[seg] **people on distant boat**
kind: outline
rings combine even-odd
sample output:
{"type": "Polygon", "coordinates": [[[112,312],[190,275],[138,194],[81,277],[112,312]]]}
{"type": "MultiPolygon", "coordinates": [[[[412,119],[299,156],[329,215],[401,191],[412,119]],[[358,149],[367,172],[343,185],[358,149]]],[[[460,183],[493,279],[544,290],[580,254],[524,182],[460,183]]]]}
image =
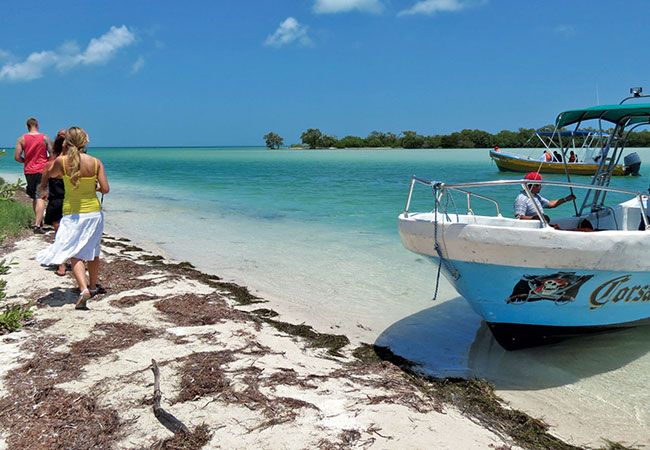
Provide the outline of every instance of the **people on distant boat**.
{"type": "Polygon", "coordinates": [[[544,153],[540,159],[540,161],[546,162],[550,162],[552,161],[552,157],[550,153],[546,150],[545,149],[544,153]]]}
{"type": "Polygon", "coordinates": [[[577,157],[574,151],[570,151],[569,159],[569,163],[573,163],[577,162],[577,157]]]}
{"type": "Polygon", "coordinates": [[[561,162],[563,161],[562,156],[558,151],[554,151],[553,156],[553,161],[556,162],[561,162]]]}
{"type": "Polygon", "coordinates": [[[606,144],[601,150],[599,154],[593,157],[594,161],[597,163],[599,163],[600,159],[602,158],[603,154],[607,154],[610,148],[609,144],[606,144]]]}
{"type": "MultiPolygon", "coordinates": [[[[514,208],[515,218],[525,220],[540,220],[537,210],[534,203],[528,195],[523,189],[516,198],[514,202],[514,208]]],[[[538,206],[541,213],[544,214],[544,208],[554,208],[563,204],[576,198],[574,194],[555,200],[548,200],[540,196],[541,184],[529,184],[527,185],[531,192],[535,202],[538,206]]],[[[537,172],[530,172],[525,177],[526,180],[541,181],[543,177],[537,172]]],[[[544,215],[547,222],[550,220],[548,216],[544,215]]]]}
{"type": "Polygon", "coordinates": [[[496,147],[494,147],[494,151],[496,152],[500,152],[500,150],[498,146],[496,147]]]}

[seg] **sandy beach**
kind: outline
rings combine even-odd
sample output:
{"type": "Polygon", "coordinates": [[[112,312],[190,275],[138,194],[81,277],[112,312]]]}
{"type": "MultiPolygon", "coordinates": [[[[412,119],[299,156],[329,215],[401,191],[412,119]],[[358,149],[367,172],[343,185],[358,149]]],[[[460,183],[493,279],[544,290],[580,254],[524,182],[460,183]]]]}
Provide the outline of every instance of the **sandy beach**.
{"type": "Polygon", "coordinates": [[[36,262],[32,256],[52,239],[52,234],[5,241],[2,257],[15,263],[7,276],[5,304],[36,302],[32,319],[21,331],[0,335],[0,448],[144,448],[163,442],[170,448],[518,448],[504,430],[487,428],[484,422],[414,383],[409,375],[391,362],[361,357],[364,348],[348,349],[346,337],[321,335],[306,324],[286,324],[243,288],[195,271],[186,263],[179,264],[142,251],[125,240],[105,237],[100,282],[107,292],[92,298],[86,311],[73,309],[78,294],[72,276],[59,277],[36,262]],[[174,434],[174,426],[159,420],[153,413],[154,381],[152,359],[159,365],[163,409],[187,426],[187,431],[174,434]]]}

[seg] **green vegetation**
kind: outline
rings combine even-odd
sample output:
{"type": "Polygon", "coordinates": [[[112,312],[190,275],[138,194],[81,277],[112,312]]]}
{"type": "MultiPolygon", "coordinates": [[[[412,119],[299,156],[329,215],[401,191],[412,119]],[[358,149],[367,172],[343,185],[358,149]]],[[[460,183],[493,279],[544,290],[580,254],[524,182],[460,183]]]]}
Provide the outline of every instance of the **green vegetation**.
{"type": "Polygon", "coordinates": [[[16,183],[11,184],[5,183],[3,179],[0,178],[0,200],[7,200],[12,199],[16,191],[21,188],[25,187],[25,182],[19,179],[18,179],[16,183]]]}
{"type": "MultiPolygon", "coordinates": [[[[322,133],[319,129],[311,128],[301,134],[301,143],[312,149],[319,148],[474,148],[491,148],[495,147],[512,148],[539,147],[540,143],[534,136],[536,129],[521,128],[517,131],[503,130],[496,134],[492,134],[485,131],[465,129],[459,132],[454,132],[448,135],[439,135],[425,136],[409,130],[404,131],[398,135],[390,132],[385,132],[374,131],[365,138],[354,136],[346,136],[342,139],[322,133]]],[[[650,147],[650,130],[643,130],[630,133],[626,143],[626,147],[650,147]]],[[[554,130],[551,124],[538,129],[549,131],[554,130]]],[[[581,146],[581,141],[576,138],[576,144],[581,146]]],[[[302,148],[302,146],[292,145],[292,147],[302,148]]],[[[602,130],[610,133],[614,130],[602,130]]]]}
{"type": "MultiPolygon", "coordinates": [[[[22,187],[22,182],[19,181],[13,184],[7,184],[0,178],[0,245],[8,235],[16,235],[23,229],[28,227],[33,216],[32,208],[13,199],[16,190],[22,187]]],[[[26,305],[9,305],[5,306],[5,310],[0,315],[0,333],[15,331],[21,328],[22,324],[31,317],[33,313],[30,309],[33,305],[33,301],[26,305]]],[[[16,263],[6,261],[6,258],[0,261],[0,275],[5,275],[9,273],[10,266],[16,263]]],[[[5,299],[6,295],[4,290],[6,286],[6,280],[0,280],[0,301],[5,299]]]]}
{"type": "Polygon", "coordinates": [[[28,227],[33,217],[33,211],[30,205],[23,204],[11,198],[17,189],[22,187],[22,182],[19,181],[13,184],[7,184],[0,178],[0,236],[13,235],[17,235],[23,229],[28,227]]]}
{"type": "MultiPolygon", "coordinates": [[[[16,331],[22,327],[23,323],[29,319],[33,314],[31,307],[35,304],[31,301],[26,305],[11,305],[6,306],[4,312],[0,316],[0,334],[6,331],[11,332],[16,331]]],[[[6,282],[3,280],[0,284],[0,292],[4,295],[3,289],[6,282]]]]}
{"type": "MultiPolygon", "coordinates": [[[[16,191],[24,187],[25,183],[19,179],[13,184],[7,183],[0,177],[0,245],[7,235],[17,235],[21,229],[28,227],[33,216],[33,211],[31,207],[16,201],[14,198],[16,191]]],[[[6,155],[6,151],[0,149],[0,156],[6,155]]]]}
{"type": "Polygon", "coordinates": [[[323,148],[325,147],[323,139],[323,135],[319,129],[311,129],[311,128],[301,134],[301,142],[307,145],[311,148],[323,148]]]}
{"type": "Polygon", "coordinates": [[[267,148],[272,149],[276,149],[283,145],[284,143],[283,138],[277,134],[273,132],[269,132],[268,134],[264,135],[263,139],[264,138],[267,148]]]}

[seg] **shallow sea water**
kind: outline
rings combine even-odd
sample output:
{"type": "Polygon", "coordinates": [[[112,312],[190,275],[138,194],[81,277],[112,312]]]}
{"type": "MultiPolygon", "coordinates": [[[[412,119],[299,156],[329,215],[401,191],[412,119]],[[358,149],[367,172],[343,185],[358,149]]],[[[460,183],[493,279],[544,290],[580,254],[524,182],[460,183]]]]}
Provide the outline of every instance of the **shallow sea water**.
{"type": "MultiPolygon", "coordinates": [[[[112,191],[103,199],[108,232],[128,237],[141,245],[252,288],[284,316],[318,326],[321,331],[346,334],[356,341],[389,346],[395,353],[419,363],[424,371],[439,376],[484,377],[494,382],[499,394],[513,405],[547,421],[563,437],[582,444],[602,445],[601,437],[630,444],[650,444],[650,339],[650,327],[574,339],[547,346],[507,353],[494,340],[480,318],[444,279],[440,284],[437,301],[433,301],[436,267],[402,248],[397,230],[397,215],[403,210],[411,174],[451,182],[477,181],[501,178],[518,179],[521,175],[499,173],[485,150],[268,150],[255,148],[99,148],[88,151],[105,162],[112,191]]],[[[648,176],[617,178],[613,185],[632,190],[647,191],[648,176]]],[[[424,187],[417,190],[411,210],[431,210],[432,194],[424,187]]],[[[23,169],[6,156],[0,161],[0,175],[11,182],[23,169]]],[[[650,149],[636,150],[648,165],[642,172],[650,172],[650,149]]],[[[517,190],[497,194],[507,207],[517,190]]],[[[552,198],[567,194],[548,188],[542,195],[552,198]]],[[[571,212],[568,205],[553,211],[554,215],[571,212]]],[[[489,212],[488,206],[475,206],[475,212],[489,212]]]]}

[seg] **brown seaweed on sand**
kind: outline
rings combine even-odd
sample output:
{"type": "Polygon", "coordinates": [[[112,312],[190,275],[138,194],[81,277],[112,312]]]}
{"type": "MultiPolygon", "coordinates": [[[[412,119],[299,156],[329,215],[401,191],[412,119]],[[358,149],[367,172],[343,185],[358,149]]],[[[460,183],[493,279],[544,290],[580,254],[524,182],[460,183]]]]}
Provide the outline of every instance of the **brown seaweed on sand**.
{"type": "Polygon", "coordinates": [[[117,258],[107,262],[102,262],[100,276],[100,282],[102,286],[108,293],[113,294],[128,290],[134,290],[149,286],[152,284],[150,280],[142,279],[140,277],[152,271],[151,267],[143,264],[139,264],[125,258],[117,258]]]}
{"type": "Polygon", "coordinates": [[[198,326],[202,325],[215,324],[224,320],[230,320],[242,322],[252,320],[250,315],[230,307],[220,295],[214,293],[208,295],[186,294],[178,296],[168,297],[155,303],[155,307],[164,314],[168,320],[179,326],[198,326]]]}

